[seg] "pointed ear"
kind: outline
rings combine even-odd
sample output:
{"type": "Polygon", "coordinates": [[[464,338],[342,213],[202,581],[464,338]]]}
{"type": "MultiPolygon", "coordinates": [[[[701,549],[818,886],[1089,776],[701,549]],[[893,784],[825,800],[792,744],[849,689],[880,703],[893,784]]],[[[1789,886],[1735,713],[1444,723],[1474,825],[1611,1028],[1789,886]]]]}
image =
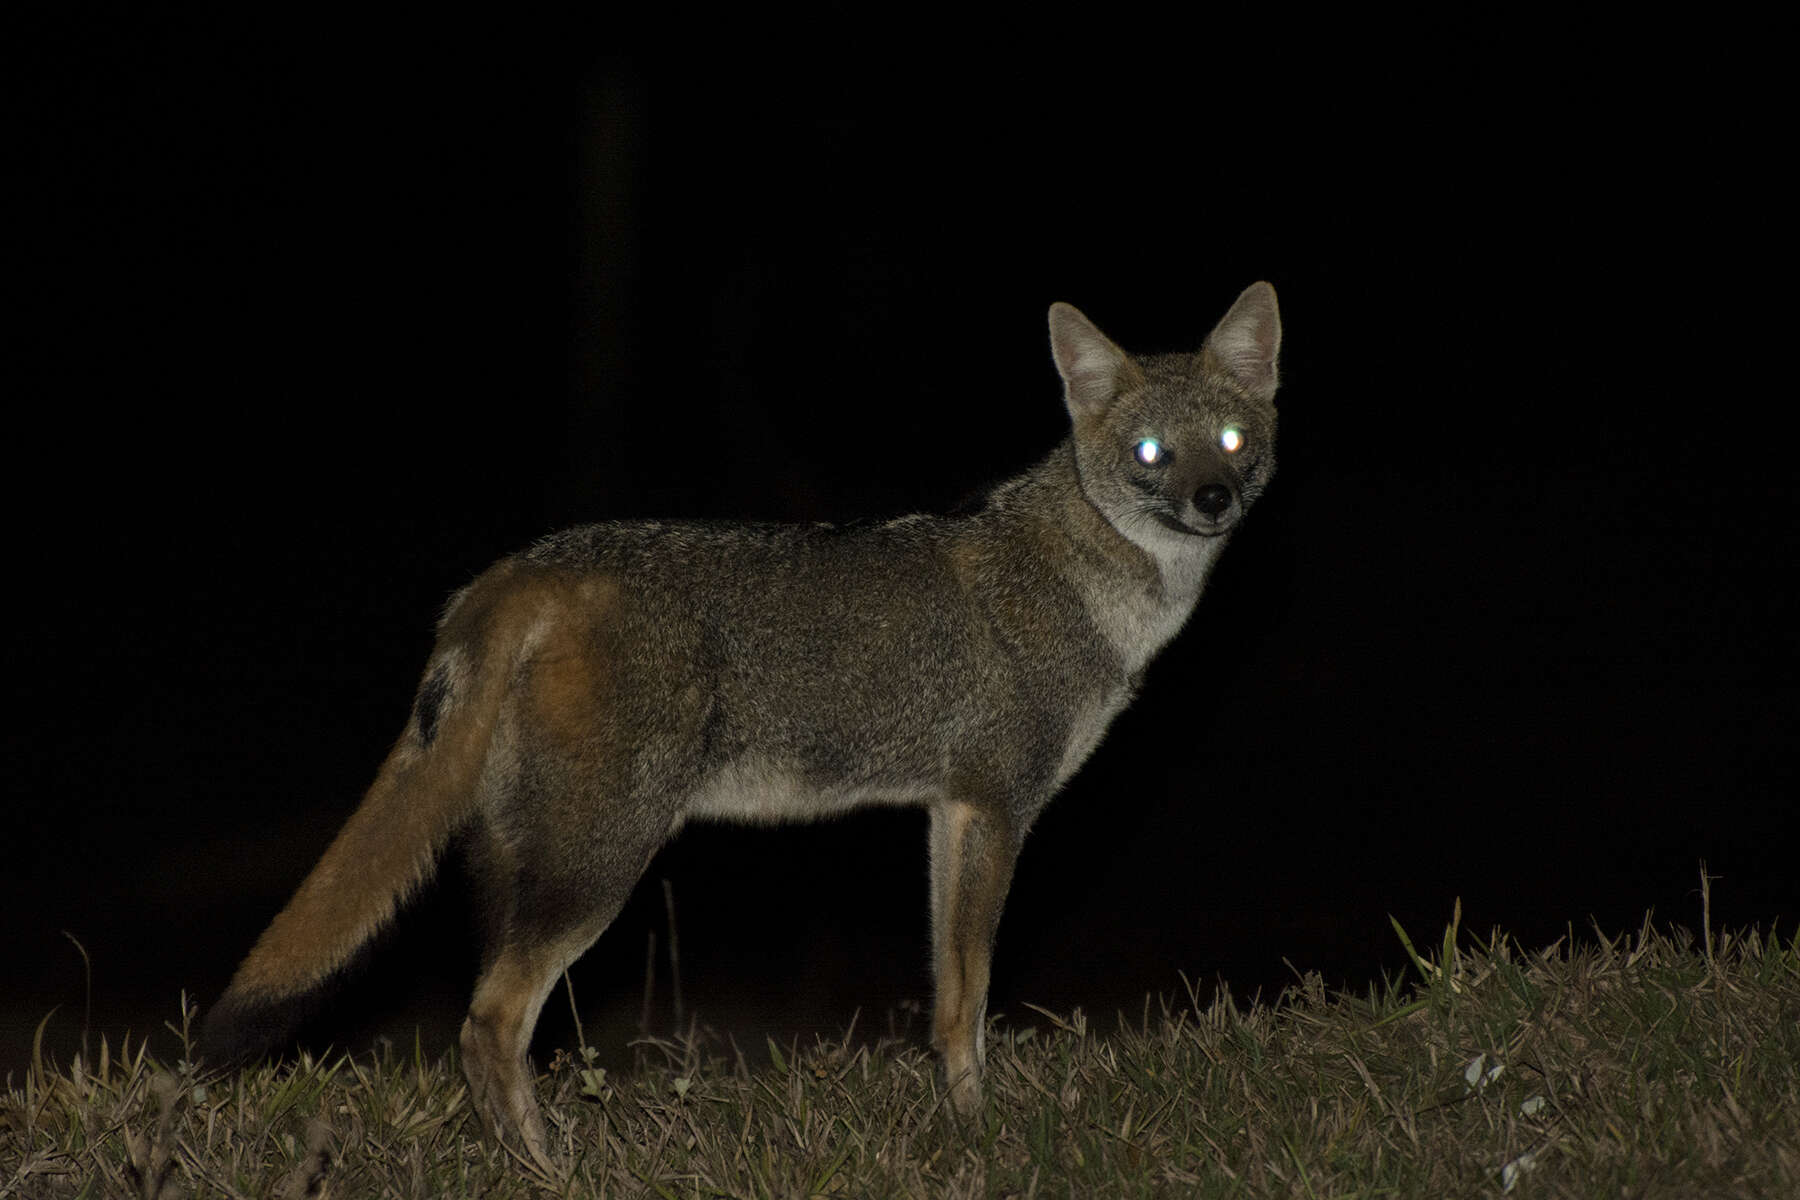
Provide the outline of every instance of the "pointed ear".
{"type": "Polygon", "coordinates": [[[1049,325],[1053,358],[1065,385],[1065,400],[1072,417],[1098,414],[1115,395],[1137,381],[1138,372],[1128,355],[1102,333],[1074,306],[1058,301],[1049,309],[1049,325]]]}
{"type": "Polygon", "coordinates": [[[1281,339],[1281,327],[1275,291],[1268,282],[1257,282],[1245,289],[1205,341],[1203,352],[1253,396],[1264,401],[1273,399],[1278,384],[1277,361],[1281,339]]]}

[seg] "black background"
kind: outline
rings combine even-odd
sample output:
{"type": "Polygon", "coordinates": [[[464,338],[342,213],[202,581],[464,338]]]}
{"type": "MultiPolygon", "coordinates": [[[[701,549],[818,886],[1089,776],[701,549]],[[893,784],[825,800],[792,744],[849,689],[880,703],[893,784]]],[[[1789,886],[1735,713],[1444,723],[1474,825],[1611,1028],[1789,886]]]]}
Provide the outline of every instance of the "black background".
{"type": "MultiPolygon", "coordinates": [[[[156,1030],[187,993],[206,1003],[345,817],[402,724],[442,599],[494,559],[552,528],[620,515],[841,519],[945,508],[1036,460],[1065,430],[1043,313],[1065,298],[1131,350],[1193,349],[1243,286],[1269,278],[1284,312],[1281,468],[1181,638],[1028,842],[999,939],[992,1008],[1029,1021],[1023,1002],[1109,1014],[1191,979],[1272,995],[1300,968],[1355,987],[1402,965],[1387,914],[1433,942],[1461,897],[1466,929],[1504,927],[1532,946],[1657,919],[1697,926],[1702,859],[1719,923],[1795,929],[1795,618],[1785,585],[1797,514],[1786,380],[1768,378],[1792,305],[1755,100],[1734,73],[1597,72],[1591,58],[1318,70],[1230,64],[1218,49],[1143,66],[1113,53],[1103,81],[1065,52],[995,42],[955,62],[883,57],[629,55],[599,29],[246,28],[147,21],[38,31],[42,63],[22,106],[9,453],[7,870],[0,880],[0,1069],[21,1068],[40,1016],[59,1055],[77,1043],[85,992],[77,937],[92,957],[94,1030],[156,1030]]],[[[737,1038],[902,1026],[928,993],[923,814],[885,810],[794,830],[690,829],[657,859],[625,914],[573,972],[590,1038],[617,1057],[638,1020],[648,934],[666,938],[661,880],[676,898],[686,1007],[737,1038]]],[[[473,974],[469,910],[454,858],[307,1039],[363,1046],[374,1034],[447,1046],[473,974]]],[[[537,1047],[567,1043],[567,1004],[558,996],[537,1047]]],[[[651,1027],[672,1025],[665,959],[651,1027]]]]}

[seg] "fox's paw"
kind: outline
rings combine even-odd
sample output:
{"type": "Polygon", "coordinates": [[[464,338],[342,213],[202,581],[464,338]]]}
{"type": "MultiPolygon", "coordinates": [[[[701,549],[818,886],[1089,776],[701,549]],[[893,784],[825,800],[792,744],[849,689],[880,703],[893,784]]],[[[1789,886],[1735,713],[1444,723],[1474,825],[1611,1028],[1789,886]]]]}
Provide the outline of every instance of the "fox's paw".
{"type": "Polygon", "coordinates": [[[946,1071],[952,1106],[963,1118],[972,1118],[980,1112],[982,1104],[982,1084],[979,1064],[971,1063],[960,1070],[955,1070],[947,1064],[946,1071]]]}

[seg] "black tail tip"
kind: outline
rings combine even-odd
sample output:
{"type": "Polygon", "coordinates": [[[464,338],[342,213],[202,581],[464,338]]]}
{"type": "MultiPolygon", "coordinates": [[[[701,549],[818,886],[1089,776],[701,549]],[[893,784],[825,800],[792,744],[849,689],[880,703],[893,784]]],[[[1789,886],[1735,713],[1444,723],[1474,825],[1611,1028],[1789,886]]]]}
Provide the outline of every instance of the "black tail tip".
{"type": "Polygon", "coordinates": [[[318,1004],[316,996],[306,995],[269,1000],[255,998],[228,991],[203,1017],[197,1050],[199,1061],[210,1067],[224,1068],[248,1065],[290,1040],[318,1004]]]}

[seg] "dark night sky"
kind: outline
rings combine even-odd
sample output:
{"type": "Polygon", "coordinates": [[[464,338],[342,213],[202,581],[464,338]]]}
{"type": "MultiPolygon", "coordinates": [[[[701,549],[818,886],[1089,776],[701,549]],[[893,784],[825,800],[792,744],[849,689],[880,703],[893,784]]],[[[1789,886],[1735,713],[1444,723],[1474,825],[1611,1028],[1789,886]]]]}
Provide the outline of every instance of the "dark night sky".
{"type": "MultiPolygon", "coordinates": [[[[1222,77],[1077,98],[1050,72],[977,86],[916,65],[821,72],[604,57],[589,36],[170,26],[45,31],[46,74],[27,109],[12,402],[9,779],[0,898],[0,1071],[22,1067],[36,1020],[57,1004],[50,1042],[65,1053],[81,1029],[81,941],[92,955],[96,1027],[145,1031],[174,1016],[180,989],[208,1001],[354,804],[401,725],[442,599],[494,559],[554,527],[618,515],[841,519],[945,508],[1036,460],[1065,428],[1043,320],[1049,302],[1070,299],[1128,349],[1192,349],[1246,283],[1272,280],[1286,321],[1280,474],[1226,555],[1194,621],[1027,844],[999,941],[993,1008],[1129,1009],[1187,976],[1273,994],[1294,966],[1358,985],[1401,959],[1386,915],[1433,940],[1460,896],[1468,929],[1508,928],[1529,943],[1657,918],[1696,925],[1698,861],[1708,862],[1718,920],[1796,928],[1800,885],[1792,860],[1797,630],[1785,578],[1799,509],[1786,418],[1792,388],[1763,379],[1773,323],[1774,189],[1713,79],[1656,95],[1545,62],[1521,105],[1480,72],[1396,85],[1368,100],[1289,71],[1244,94],[1222,77]]],[[[574,977],[591,1022],[619,1053],[641,997],[646,934],[663,931],[661,879],[675,889],[687,1006],[739,1037],[886,1025],[889,1009],[928,995],[923,814],[883,810],[808,829],[687,831],[574,977]]],[[[472,978],[469,914],[454,858],[311,1037],[356,1042],[378,1032],[445,1046],[472,978]]],[[[539,1050],[564,1036],[554,1001],[539,1050]]]]}

